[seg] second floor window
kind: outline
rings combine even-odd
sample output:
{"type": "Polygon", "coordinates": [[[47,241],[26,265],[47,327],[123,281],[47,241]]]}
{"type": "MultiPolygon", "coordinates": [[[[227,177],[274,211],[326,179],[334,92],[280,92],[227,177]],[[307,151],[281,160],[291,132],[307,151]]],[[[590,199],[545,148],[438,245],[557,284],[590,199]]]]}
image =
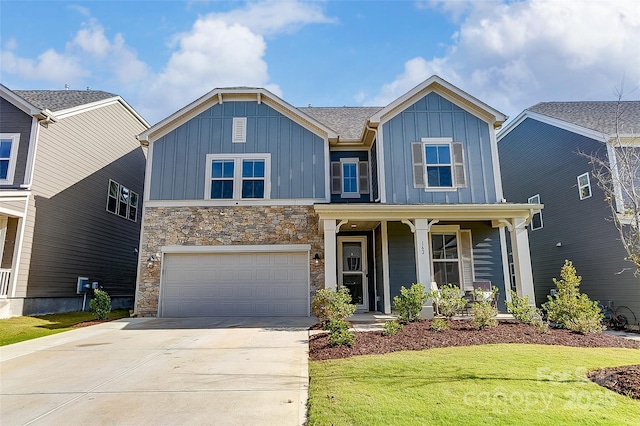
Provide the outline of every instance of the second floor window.
{"type": "Polygon", "coordinates": [[[1,133],[0,136],[0,184],[13,184],[13,179],[16,163],[16,158],[18,149],[20,134],[1,133]]]}
{"type": "Polygon", "coordinates": [[[589,173],[585,173],[577,177],[578,186],[580,199],[581,200],[591,197],[592,193],[591,192],[591,188],[589,176],[589,173]]]}
{"type": "Polygon", "coordinates": [[[110,179],[109,186],[107,204],[107,211],[135,222],[137,220],[138,200],[138,194],[126,187],[110,179]]]}
{"type": "Polygon", "coordinates": [[[270,154],[208,154],[207,159],[207,181],[205,198],[214,200],[251,199],[265,199],[269,198],[268,188],[269,184],[270,154]]]}
{"type": "MultiPolygon", "coordinates": [[[[530,228],[531,230],[535,230],[543,228],[542,212],[539,212],[534,214],[530,224],[530,228]]],[[[541,204],[540,200],[540,196],[541,195],[537,194],[528,199],[528,203],[531,204],[541,204]]]]}
{"type": "Polygon", "coordinates": [[[466,179],[464,163],[463,143],[454,142],[449,138],[422,138],[420,142],[411,143],[411,148],[413,171],[414,188],[423,188],[426,190],[445,190],[466,187],[466,179]]]}
{"type": "Polygon", "coordinates": [[[363,195],[369,194],[369,163],[366,161],[361,161],[357,158],[343,158],[339,161],[331,162],[331,194],[340,194],[340,198],[359,198],[363,195]]]}

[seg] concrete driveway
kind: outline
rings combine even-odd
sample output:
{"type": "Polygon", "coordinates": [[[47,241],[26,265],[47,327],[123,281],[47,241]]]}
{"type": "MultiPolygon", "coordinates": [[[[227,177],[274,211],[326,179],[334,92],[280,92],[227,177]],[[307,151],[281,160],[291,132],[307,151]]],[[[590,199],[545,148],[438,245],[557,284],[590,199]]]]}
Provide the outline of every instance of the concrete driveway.
{"type": "Polygon", "coordinates": [[[98,424],[119,425],[178,425],[182,424],[235,425],[299,425],[305,422],[308,385],[308,327],[315,321],[310,318],[250,318],[148,319],[148,318],[120,320],[49,336],[0,348],[0,424],[5,426],[31,424],[54,425],[98,424]]]}

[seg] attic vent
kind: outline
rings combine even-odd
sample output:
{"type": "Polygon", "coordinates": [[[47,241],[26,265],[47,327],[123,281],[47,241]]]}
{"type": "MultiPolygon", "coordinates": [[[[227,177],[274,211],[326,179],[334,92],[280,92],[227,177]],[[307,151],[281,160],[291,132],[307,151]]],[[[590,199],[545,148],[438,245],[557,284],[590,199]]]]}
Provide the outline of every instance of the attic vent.
{"type": "Polygon", "coordinates": [[[247,117],[233,117],[233,128],[232,143],[246,143],[246,131],[247,117]]]}

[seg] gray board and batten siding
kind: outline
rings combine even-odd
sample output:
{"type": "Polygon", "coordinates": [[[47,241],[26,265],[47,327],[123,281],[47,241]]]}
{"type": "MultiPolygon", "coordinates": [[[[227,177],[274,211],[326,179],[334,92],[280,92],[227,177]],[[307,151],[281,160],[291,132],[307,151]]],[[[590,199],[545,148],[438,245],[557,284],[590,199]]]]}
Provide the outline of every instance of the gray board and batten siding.
{"type": "Polygon", "coordinates": [[[5,99],[0,98],[0,110],[1,124],[0,133],[20,133],[20,138],[13,181],[13,185],[1,185],[0,188],[19,188],[24,182],[31,133],[32,117],[26,114],[5,99]]]}
{"type": "Polygon", "coordinates": [[[271,153],[271,199],[325,199],[325,140],[264,103],[259,104],[255,101],[230,101],[222,104],[217,104],[153,142],[150,200],[203,200],[205,195],[206,154],[218,154],[271,153]],[[247,117],[246,143],[232,143],[232,127],[233,117],[247,117]]]}
{"type": "Polygon", "coordinates": [[[497,203],[491,148],[490,129],[489,124],[433,92],[419,100],[383,124],[383,153],[385,160],[385,173],[387,202],[394,203],[497,203]],[[420,142],[422,138],[446,138],[463,144],[466,181],[466,187],[448,191],[426,190],[422,188],[414,188],[413,179],[411,143],[420,142]]]}
{"type": "Polygon", "coordinates": [[[68,309],[78,309],[82,299],[76,293],[77,277],[84,276],[99,283],[111,296],[128,299],[130,305],[134,293],[138,257],[136,250],[139,244],[144,179],[145,155],[135,136],[144,130],[145,126],[120,105],[116,103],[64,118],[40,131],[30,206],[27,218],[16,296],[25,298],[25,314],[49,311],[53,307],[61,307],[67,300],[75,306],[65,305],[68,309]],[[110,178],[139,194],[138,218],[135,222],[108,212],[106,207],[110,178]]]}
{"type": "Polygon", "coordinates": [[[611,212],[595,179],[590,176],[592,197],[580,200],[576,177],[592,170],[589,160],[578,152],[593,153],[606,156],[606,147],[602,142],[528,118],[499,140],[499,149],[505,198],[511,202],[527,202],[529,197],[540,194],[540,201],[545,207],[542,212],[543,228],[529,231],[529,235],[536,299],[538,305],[545,302],[553,286],[553,278],[559,278],[560,270],[566,259],[571,260],[582,278],[580,289],[593,300],[612,301],[617,305],[627,305],[640,317],[640,277],[634,276],[633,264],[624,260],[626,255],[611,217],[611,212]]]}

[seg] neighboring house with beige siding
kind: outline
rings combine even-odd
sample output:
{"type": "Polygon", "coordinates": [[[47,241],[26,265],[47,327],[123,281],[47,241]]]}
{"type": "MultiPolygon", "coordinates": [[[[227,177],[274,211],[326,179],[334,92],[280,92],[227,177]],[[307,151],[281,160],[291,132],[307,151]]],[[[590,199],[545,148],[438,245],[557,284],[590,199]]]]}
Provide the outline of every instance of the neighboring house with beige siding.
{"type": "Polygon", "coordinates": [[[148,123],[119,96],[101,91],[13,91],[0,84],[0,318],[14,316],[78,310],[82,308],[83,294],[77,292],[79,277],[98,284],[111,295],[114,307],[132,307],[135,285],[145,163],[145,154],[135,136],[148,128],[148,123]]]}

